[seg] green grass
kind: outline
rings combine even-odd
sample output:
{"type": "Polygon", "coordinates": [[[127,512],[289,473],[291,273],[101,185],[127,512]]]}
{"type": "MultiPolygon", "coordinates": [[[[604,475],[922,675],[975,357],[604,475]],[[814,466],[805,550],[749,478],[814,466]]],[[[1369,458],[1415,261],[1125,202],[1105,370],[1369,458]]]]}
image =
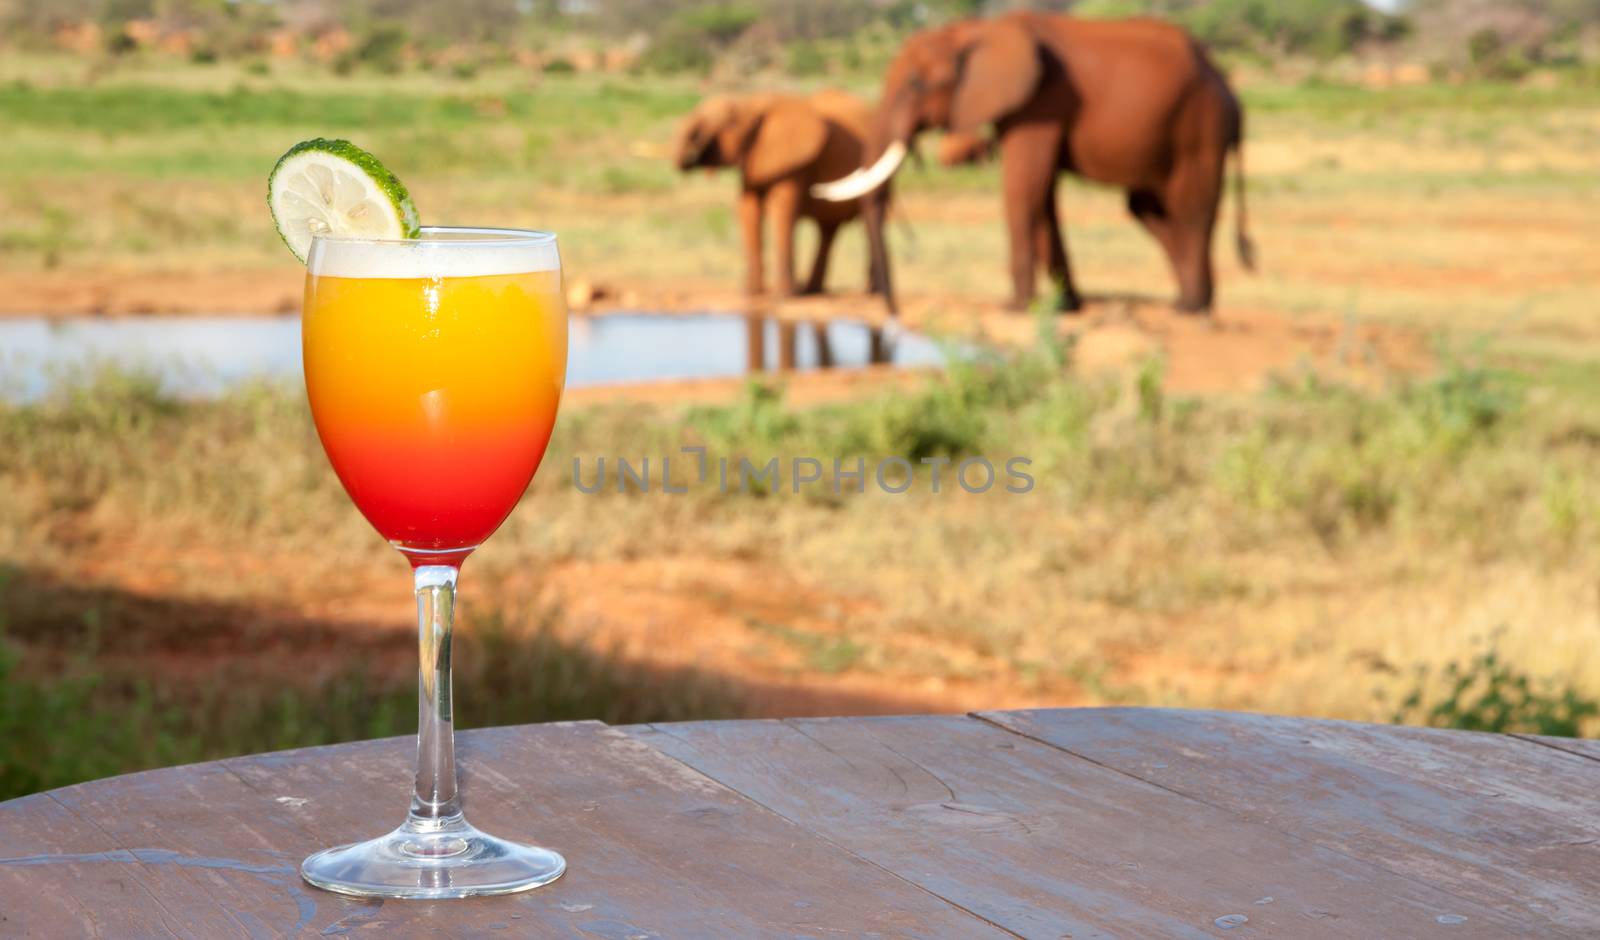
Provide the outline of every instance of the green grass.
{"type": "Polygon", "coordinates": [[[185,178],[228,180],[259,177],[264,154],[317,134],[353,135],[411,174],[503,175],[536,173],[551,183],[565,183],[548,154],[557,141],[568,152],[585,149],[643,126],[655,128],[689,110],[698,96],[684,88],[665,90],[644,85],[567,79],[538,91],[506,89],[496,93],[399,96],[373,86],[357,92],[335,87],[316,91],[239,85],[224,93],[155,86],[63,87],[0,86],[0,121],[19,130],[0,167],[22,175],[48,166],[53,175],[110,173],[158,179],[185,178]]]}

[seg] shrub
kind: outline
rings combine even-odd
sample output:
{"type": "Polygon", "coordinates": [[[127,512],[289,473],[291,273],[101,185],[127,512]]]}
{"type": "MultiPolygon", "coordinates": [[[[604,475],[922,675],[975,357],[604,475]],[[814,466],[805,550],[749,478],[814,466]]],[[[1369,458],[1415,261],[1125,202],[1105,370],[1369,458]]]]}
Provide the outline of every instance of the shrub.
{"type": "Polygon", "coordinates": [[[386,74],[396,74],[403,70],[404,54],[408,39],[405,29],[396,24],[379,24],[354,49],[355,62],[386,74]]]}
{"type": "MultiPolygon", "coordinates": [[[[1217,47],[1243,51],[1302,53],[1328,59],[1351,51],[1362,42],[1404,36],[1409,26],[1354,0],[1215,0],[1191,5],[1178,17],[1203,41],[1217,47]]],[[[1115,9],[1122,4],[1104,4],[1115,9]]]]}
{"type": "Polygon", "coordinates": [[[801,41],[793,44],[789,47],[786,64],[786,70],[791,76],[806,77],[824,74],[828,68],[827,58],[815,43],[801,41]]]}
{"type": "Polygon", "coordinates": [[[1600,701],[1549,680],[1537,681],[1502,659],[1492,640],[1487,650],[1463,663],[1449,663],[1441,673],[1446,689],[1443,696],[1433,701],[1429,693],[1433,686],[1427,668],[1419,668],[1416,687],[1404,698],[1391,719],[1396,723],[1417,723],[1433,727],[1502,733],[1527,733],[1567,737],[1581,737],[1586,723],[1600,715],[1600,701]]]}
{"type": "Polygon", "coordinates": [[[644,70],[667,73],[707,71],[717,55],[760,19],[759,11],[752,7],[735,4],[717,4],[681,9],[670,18],[639,61],[638,67],[644,70]]]}
{"type": "Polygon", "coordinates": [[[1506,42],[1500,33],[1491,28],[1484,28],[1473,33],[1467,40],[1467,50],[1469,63],[1474,73],[1484,78],[1499,80],[1517,80],[1534,68],[1525,51],[1506,42]]]}
{"type": "Polygon", "coordinates": [[[113,56],[120,56],[135,53],[139,48],[138,43],[124,29],[118,28],[106,31],[104,40],[106,51],[113,56]]]}
{"type": "Polygon", "coordinates": [[[709,69],[713,59],[711,52],[707,49],[701,37],[689,31],[670,26],[659,36],[654,39],[638,61],[637,67],[644,71],[663,73],[704,72],[709,69]]]}
{"type": "Polygon", "coordinates": [[[672,22],[692,33],[720,46],[726,46],[738,38],[761,18],[760,12],[753,7],[736,4],[723,3],[685,9],[674,16],[672,22]]]}

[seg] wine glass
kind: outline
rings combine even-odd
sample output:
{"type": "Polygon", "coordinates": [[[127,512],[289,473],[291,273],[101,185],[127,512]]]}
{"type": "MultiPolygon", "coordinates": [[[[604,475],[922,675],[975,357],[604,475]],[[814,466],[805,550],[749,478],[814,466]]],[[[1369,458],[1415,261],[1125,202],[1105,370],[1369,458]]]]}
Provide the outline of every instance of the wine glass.
{"type": "Polygon", "coordinates": [[[450,647],[458,568],[501,524],[526,490],[547,449],[566,375],[567,318],[555,235],[503,229],[428,227],[415,239],[380,240],[319,235],[309,251],[303,322],[303,355],[308,396],[316,429],[336,473],[363,516],[412,563],[419,621],[419,716],[417,768],[406,822],[388,835],[315,853],[302,863],[301,875],[314,886],[349,895],[434,899],[517,892],[548,883],[563,874],[566,861],[552,850],[508,842],[479,831],[463,818],[454,760],[450,647]]]}

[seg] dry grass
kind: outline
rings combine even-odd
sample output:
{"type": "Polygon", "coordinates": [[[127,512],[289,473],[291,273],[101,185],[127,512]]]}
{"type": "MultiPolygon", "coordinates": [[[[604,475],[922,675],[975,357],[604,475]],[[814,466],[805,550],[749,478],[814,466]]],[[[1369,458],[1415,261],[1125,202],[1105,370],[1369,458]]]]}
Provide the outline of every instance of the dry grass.
{"type": "MultiPolygon", "coordinates": [[[[935,688],[949,708],[1027,702],[1178,704],[1382,719],[1418,684],[1414,669],[1468,659],[1497,633],[1500,652],[1521,671],[1592,697],[1600,694],[1594,543],[1600,532],[1600,491],[1586,482],[1600,428],[1592,417],[1599,387],[1591,370],[1553,369],[1544,379],[1464,367],[1374,393],[1310,383],[1234,399],[1167,399],[1150,380],[1135,388],[1060,377],[1026,363],[872,401],[794,412],[767,395],[712,409],[600,407],[570,411],[527,503],[468,567],[473,593],[491,607],[544,603],[567,610],[557,633],[617,645],[625,655],[672,667],[693,665],[740,681],[813,672],[891,695],[935,688]],[[671,454],[684,442],[706,443],[714,456],[990,454],[1030,456],[1037,487],[1025,495],[926,492],[834,496],[823,486],[798,495],[578,493],[570,484],[572,461],[671,454]]],[[[3,482],[15,496],[0,521],[0,555],[67,579],[91,573],[166,596],[248,605],[287,603],[307,616],[404,624],[407,609],[398,564],[365,528],[326,471],[297,395],[260,390],[205,404],[174,405],[135,386],[113,386],[5,415],[3,482]]]]}

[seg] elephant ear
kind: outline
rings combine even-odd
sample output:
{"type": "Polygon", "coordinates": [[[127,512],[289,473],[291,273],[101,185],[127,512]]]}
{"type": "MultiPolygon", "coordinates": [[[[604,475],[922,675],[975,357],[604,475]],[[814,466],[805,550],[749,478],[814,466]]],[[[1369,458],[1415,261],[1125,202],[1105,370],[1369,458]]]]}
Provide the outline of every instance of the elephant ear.
{"type": "Polygon", "coordinates": [[[737,99],[724,97],[714,99],[703,105],[700,114],[702,128],[714,133],[722,166],[741,165],[750,149],[766,108],[765,101],[757,99],[737,99]]]}
{"type": "Polygon", "coordinates": [[[1021,24],[1012,19],[983,22],[965,53],[963,65],[951,105],[949,129],[957,133],[971,134],[1000,119],[1023,105],[1033,93],[1041,78],[1042,69],[1035,40],[1021,24]]]}
{"type": "Polygon", "coordinates": [[[802,169],[819,158],[827,142],[828,123],[813,106],[803,100],[780,100],[766,109],[743,164],[745,179],[753,186],[765,186],[802,169]]]}

